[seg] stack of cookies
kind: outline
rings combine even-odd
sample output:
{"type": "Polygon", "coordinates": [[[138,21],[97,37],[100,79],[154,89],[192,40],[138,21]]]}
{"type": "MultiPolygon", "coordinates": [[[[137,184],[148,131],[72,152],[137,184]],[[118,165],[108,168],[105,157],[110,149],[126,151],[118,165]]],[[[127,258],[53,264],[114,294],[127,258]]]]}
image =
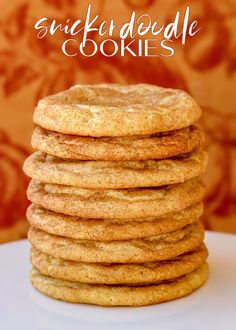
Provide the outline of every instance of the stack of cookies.
{"type": "Polygon", "coordinates": [[[24,170],[32,179],[28,189],[28,198],[32,203],[26,212],[30,227],[28,238],[32,246],[30,256],[33,267],[30,275],[33,286],[48,296],[70,302],[96,304],[106,306],[137,306],[160,303],[187,295],[203,285],[208,275],[207,250],[203,242],[204,231],[199,219],[203,211],[202,199],[205,191],[204,186],[199,176],[205,169],[208,155],[202,150],[204,139],[203,133],[196,125],[201,115],[201,111],[193,99],[183,91],[163,88],[145,84],[125,86],[110,84],[100,85],[77,85],[68,90],[45,98],[39,101],[34,114],[34,122],[37,126],[34,131],[31,144],[37,151],[25,161],[24,170]]]}

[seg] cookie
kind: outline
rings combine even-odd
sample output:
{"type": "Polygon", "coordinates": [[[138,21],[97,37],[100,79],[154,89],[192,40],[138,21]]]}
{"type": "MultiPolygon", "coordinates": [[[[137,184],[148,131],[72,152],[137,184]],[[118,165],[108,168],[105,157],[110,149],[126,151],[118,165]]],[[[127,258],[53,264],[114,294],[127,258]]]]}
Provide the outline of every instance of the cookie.
{"type": "Polygon", "coordinates": [[[194,251],[166,260],[157,262],[138,264],[103,264],[74,262],[59,258],[55,258],[51,256],[41,252],[35,248],[31,248],[30,257],[31,263],[38,271],[44,275],[64,280],[84,283],[97,284],[131,284],[150,283],[173,279],[187,274],[198,268],[207,259],[208,253],[206,246],[203,244],[194,251]]]}
{"type": "Polygon", "coordinates": [[[158,284],[139,286],[118,286],[100,285],[84,284],[77,282],[66,281],[45,276],[41,274],[35,269],[31,271],[30,276],[33,286],[43,293],[53,298],[74,303],[80,303],[93,304],[105,306],[139,306],[155,304],[179,298],[189,294],[203,285],[208,276],[208,266],[205,262],[199,268],[188,274],[166,282],[158,284]]]}
{"type": "Polygon", "coordinates": [[[198,221],[203,211],[203,205],[201,202],[188,208],[175,213],[171,213],[161,217],[140,218],[130,219],[88,219],[68,216],[50,211],[34,204],[30,205],[27,211],[27,218],[31,226],[55,235],[77,239],[83,239],[103,241],[124,240],[147,237],[176,230],[194,222],[198,221]]]}
{"type": "Polygon", "coordinates": [[[115,162],[103,161],[70,161],[47,155],[41,152],[37,152],[29,156],[24,163],[24,172],[30,177],[40,182],[74,186],[91,189],[118,189],[144,187],[156,187],[171,184],[180,183],[192,178],[200,174],[205,170],[207,163],[207,154],[203,151],[199,151],[190,154],[184,155],[170,159],[160,160],[132,161],[115,162]]]}
{"type": "Polygon", "coordinates": [[[143,263],[168,259],[190,251],[198,247],[202,242],[204,238],[204,232],[202,224],[198,222],[175,231],[146,238],[118,241],[109,241],[79,240],[52,235],[38,229],[31,227],[28,234],[28,238],[31,244],[37,249],[42,252],[57,258],[61,258],[74,261],[94,263],[143,263]]]}
{"type": "Polygon", "coordinates": [[[205,191],[205,187],[200,179],[197,177],[183,183],[156,188],[122,189],[124,190],[92,190],[74,187],[52,184],[45,184],[32,180],[28,187],[27,194],[30,201],[47,209],[52,211],[69,215],[87,218],[120,218],[153,217],[161,216],[167,213],[174,212],[181,210],[197,203],[203,198],[205,191]]]}
{"type": "Polygon", "coordinates": [[[46,129],[66,134],[73,134],[81,136],[91,136],[95,137],[108,136],[121,136],[153,134],[163,132],[175,130],[187,127],[197,121],[201,115],[201,110],[193,99],[185,92],[180,90],[163,88],[153,85],[143,84],[124,86],[116,84],[103,84],[99,85],[77,85],[67,90],[54,95],[48,96],[39,101],[34,113],[33,119],[34,123],[46,129]]]}
{"type": "Polygon", "coordinates": [[[80,160],[96,160],[115,161],[138,160],[142,160],[163,159],[191,152],[201,148],[204,143],[204,134],[198,127],[192,126],[178,130],[164,133],[159,133],[152,135],[117,137],[100,137],[100,138],[70,135],[46,130],[38,126],[33,133],[31,142],[34,149],[39,150],[48,154],[67,159],[80,160]]]}

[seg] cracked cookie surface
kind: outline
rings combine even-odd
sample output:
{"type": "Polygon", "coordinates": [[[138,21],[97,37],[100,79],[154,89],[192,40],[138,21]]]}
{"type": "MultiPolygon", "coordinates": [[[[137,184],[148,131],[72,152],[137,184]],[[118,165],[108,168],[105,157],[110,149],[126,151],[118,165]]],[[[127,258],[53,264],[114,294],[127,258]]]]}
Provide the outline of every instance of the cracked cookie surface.
{"type": "Polygon", "coordinates": [[[193,99],[185,92],[181,90],[159,87],[154,85],[144,84],[131,85],[127,86],[115,84],[101,84],[99,85],[77,85],[65,91],[44,98],[39,101],[34,113],[33,119],[34,123],[46,129],[59,132],[65,134],[73,134],[83,136],[91,136],[95,137],[106,136],[121,136],[153,134],[163,132],[175,130],[187,127],[197,121],[201,115],[201,110],[193,99]]]}

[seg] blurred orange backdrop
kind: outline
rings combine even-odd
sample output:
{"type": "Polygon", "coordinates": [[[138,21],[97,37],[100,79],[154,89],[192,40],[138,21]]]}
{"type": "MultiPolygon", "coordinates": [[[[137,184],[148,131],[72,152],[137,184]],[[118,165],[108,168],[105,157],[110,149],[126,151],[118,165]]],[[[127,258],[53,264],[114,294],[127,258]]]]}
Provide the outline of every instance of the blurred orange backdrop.
{"type": "Polygon", "coordinates": [[[31,151],[30,138],[32,131],[32,115],[34,106],[39,98],[65,89],[76,83],[118,82],[122,84],[144,82],[170,87],[185,89],[194,97],[203,109],[203,117],[202,121],[207,137],[207,147],[210,158],[209,165],[204,178],[208,191],[205,201],[206,209],[204,222],[207,229],[236,233],[236,71],[236,0],[213,1],[209,0],[195,0],[191,1],[179,0],[120,0],[116,1],[100,0],[85,1],[73,0],[44,0],[36,1],[24,0],[6,1],[0,0],[1,15],[0,24],[0,84],[1,88],[0,105],[0,242],[25,237],[27,226],[25,215],[27,204],[25,193],[28,181],[21,170],[23,161],[31,151]],[[176,45],[176,54],[169,58],[156,58],[148,57],[135,58],[130,56],[106,58],[99,54],[89,58],[78,56],[69,58],[61,53],[62,34],[38,40],[34,27],[35,22],[42,17],[54,18],[63,23],[68,18],[76,19],[84,17],[88,2],[92,4],[93,14],[98,13],[101,20],[114,18],[117,23],[127,21],[133,9],[139,14],[148,13],[154,18],[162,15],[167,22],[179,10],[183,11],[188,4],[191,10],[191,19],[197,19],[202,29],[195,37],[187,41],[186,46],[176,45]]]}

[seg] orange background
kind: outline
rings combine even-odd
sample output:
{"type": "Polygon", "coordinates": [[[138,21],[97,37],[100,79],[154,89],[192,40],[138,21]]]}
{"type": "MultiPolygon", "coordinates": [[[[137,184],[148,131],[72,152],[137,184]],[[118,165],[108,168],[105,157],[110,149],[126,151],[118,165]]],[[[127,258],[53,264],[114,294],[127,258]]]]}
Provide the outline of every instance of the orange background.
{"type": "Polygon", "coordinates": [[[103,0],[82,1],[74,0],[6,1],[0,0],[1,15],[0,24],[0,174],[0,242],[17,239],[25,236],[27,228],[25,217],[27,202],[25,195],[28,180],[21,171],[23,161],[30,152],[30,138],[32,131],[32,114],[34,106],[39,98],[65,89],[76,83],[89,83],[110,82],[129,83],[146,82],[164,86],[185,89],[194,97],[203,109],[203,124],[207,137],[207,146],[210,158],[209,166],[204,177],[208,190],[205,202],[206,208],[204,220],[207,229],[236,233],[236,111],[236,0],[213,1],[209,0],[180,1],[172,0],[121,0],[113,1],[103,0]],[[56,18],[62,22],[69,18],[82,18],[89,2],[93,5],[93,14],[99,13],[101,20],[113,18],[117,23],[127,21],[133,9],[140,15],[145,12],[151,14],[153,18],[161,15],[168,21],[179,10],[184,11],[186,5],[190,5],[192,19],[197,19],[202,30],[183,47],[177,44],[175,48],[177,53],[171,58],[135,58],[130,56],[106,58],[99,54],[89,59],[82,56],[67,58],[61,53],[62,34],[38,40],[33,25],[40,17],[56,18]]]}

